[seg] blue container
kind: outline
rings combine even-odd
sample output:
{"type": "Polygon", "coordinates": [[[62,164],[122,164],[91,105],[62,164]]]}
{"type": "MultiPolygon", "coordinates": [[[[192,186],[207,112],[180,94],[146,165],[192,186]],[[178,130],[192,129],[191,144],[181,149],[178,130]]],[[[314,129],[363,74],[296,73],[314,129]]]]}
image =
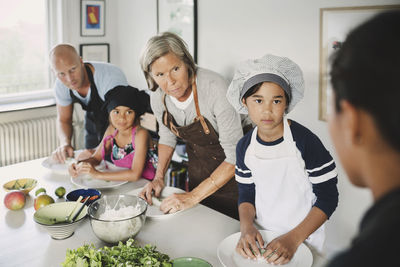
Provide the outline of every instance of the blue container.
{"type": "Polygon", "coordinates": [[[99,190],[95,189],[89,189],[91,188],[87,189],[77,189],[72,191],[67,194],[66,199],[69,201],[75,201],[80,197],[78,196],[82,196],[82,203],[86,197],[90,197],[88,198],[90,199],[86,202],[86,205],[88,205],[101,198],[101,193],[99,190]],[[93,198],[94,199],[91,199],[89,198],[93,198]],[[98,197],[93,197],[96,196],[98,197]]]}

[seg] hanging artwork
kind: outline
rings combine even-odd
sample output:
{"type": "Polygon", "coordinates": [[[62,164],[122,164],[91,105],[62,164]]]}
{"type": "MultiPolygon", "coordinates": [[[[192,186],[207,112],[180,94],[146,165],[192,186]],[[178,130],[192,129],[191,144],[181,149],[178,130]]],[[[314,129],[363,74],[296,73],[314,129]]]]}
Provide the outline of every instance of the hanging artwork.
{"type": "Polygon", "coordinates": [[[94,43],[92,44],[80,44],[80,55],[84,61],[93,61],[106,62],[110,62],[110,56],[109,52],[110,48],[108,43],[94,43]]]}
{"type": "Polygon", "coordinates": [[[385,6],[376,6],[352,7],[324,8],[320,9],[320,49],[319,94],[319,119],[326,121],[330,105],[332,91],[329,77],[330,67],[329,60],[331,56],[336,50],[340,48],[348,33],[353,29],[373,16],[381,12],[393,9],[400,9],[400,5],[389,5],[385,6]]]}
{"type": "Polygon", "coordinates": [[[158,32],[162,32],[169,31],[174,33],[180,36],[187,44],[190,52],[193,57],[195,62],[197,62],[197,0],[157,0],[157,27],[158,32]]]}
{"type": "Polygon", "coordinates": [[[105,36],[105,5],[104,0],[81,0],[81,36],[105,36]]]}

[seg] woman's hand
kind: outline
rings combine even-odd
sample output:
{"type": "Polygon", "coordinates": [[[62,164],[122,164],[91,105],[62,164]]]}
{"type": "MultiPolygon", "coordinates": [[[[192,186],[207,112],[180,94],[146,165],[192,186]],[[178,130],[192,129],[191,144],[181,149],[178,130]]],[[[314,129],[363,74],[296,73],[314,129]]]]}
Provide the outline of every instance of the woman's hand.
{"type": "Polygon", "coordinates": [[[241,236],[236,247],[236,249],[237,253],[238,253],[245,258],[255,259],[260,256],[260,248],[264,248],[264,241],[259,231],[251,224],[243,230],[241,232],[241,236]]]}
{"type": "Polygon", "coordinates": [[[194,198],[190,192],[187,193],[173,194],[162,201],[160,208],[160,210],[164,212],[165,213],[174,213],[178,211],[188,209],[194,206],[198,203],[194,198]]]}
{"type": "Polygon", "coordinates": [[[148,183],[140,193],[139,196],[140,197],[147,201],[149,205],[152,205],[153,204],[152,200],[153,192],[155,197],[159,197],[161,192],[164,187],[164,180],[161,178],[155,178],[152,182],[148,183]]]}
{"type": "Polygon", "coordinates": [[[274,239],[266,245],[266,251],[263,256],[266,257],[268,263],[271,263],[279,265],[288,263],[293,257],[298,247],[301,243],[301,240],[300,243],[291,231],[274,239]]]}

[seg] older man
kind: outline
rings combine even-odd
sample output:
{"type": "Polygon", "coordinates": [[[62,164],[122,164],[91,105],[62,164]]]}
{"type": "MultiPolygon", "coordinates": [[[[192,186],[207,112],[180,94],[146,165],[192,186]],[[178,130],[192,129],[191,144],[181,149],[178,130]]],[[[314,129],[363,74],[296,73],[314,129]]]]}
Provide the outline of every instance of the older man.
{"type": "Polygon", "coordinates": [[[67,157],[72,157],[74,152],[71,142],[73,131],[72,123],[73,105],[75,102],[79,103],[86,112],[85,121],[85,146],[86,150],[81,157],[88,157],[99,144],[108,125],[108,115],[101,109],[104,102],[104,95],[110,90],[118,86],[127,86],[128,82],[123,72],[117,67],[111,64],[96,62],[84,62],[74,47],[68,44],[58,44],[50,52],[50,64],[57,78],[54,87],[57,105],[58,121],[58,133],[60,142],[60,146],[53,153],[53,159],[63,163],[67,157]]]}

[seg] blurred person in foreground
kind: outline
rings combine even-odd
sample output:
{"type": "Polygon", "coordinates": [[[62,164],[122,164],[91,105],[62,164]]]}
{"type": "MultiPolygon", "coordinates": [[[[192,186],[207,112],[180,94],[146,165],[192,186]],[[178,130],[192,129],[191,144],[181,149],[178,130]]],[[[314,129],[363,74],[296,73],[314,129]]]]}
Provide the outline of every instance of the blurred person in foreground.
{"type": "Polygon", "coordinates": [[[49,56],[51,65],[56,77],[54,88],[58,115],[57,120],[58,133],[60,145],[53,153],[52,158],[58,162],[64,162],[67,158],[74,157],[74,149],[72,145],[73,127],[72,123],[73,115],[73,103],[78,102],[86,112],[85,117],[85,150],[79,155],[79,159],[89,158],[103,138],[103,135],[108,125],[108,115],[106,111],[102,109],[105,94],[110,90],[118,86],[127,86],[128,82],[123,72],[117,67],[109,63],[93,62],[84,62],[74,47],[68,44],[58,44],[50,52],[49,56]]]}
{"type": "Polygon", "coordinates": [[[400,11],[392,11],[380,14],[354,29],[348,36],[342,46],[334,56],[332,64],[331,79],[333,90],[332,113],[329,118],[329,130],[338,155],[351,182],[355,185],[361,187],[368,187],[371,191],[374,203],[372,207],[366,212],[361,222],[359,232],[348,249],[334,257],[328,267],[381,266],[399,266],[398,253],[400,249],[400,116],[399,104],[400,94],[399,78],[400,74],[400,11]]]}

